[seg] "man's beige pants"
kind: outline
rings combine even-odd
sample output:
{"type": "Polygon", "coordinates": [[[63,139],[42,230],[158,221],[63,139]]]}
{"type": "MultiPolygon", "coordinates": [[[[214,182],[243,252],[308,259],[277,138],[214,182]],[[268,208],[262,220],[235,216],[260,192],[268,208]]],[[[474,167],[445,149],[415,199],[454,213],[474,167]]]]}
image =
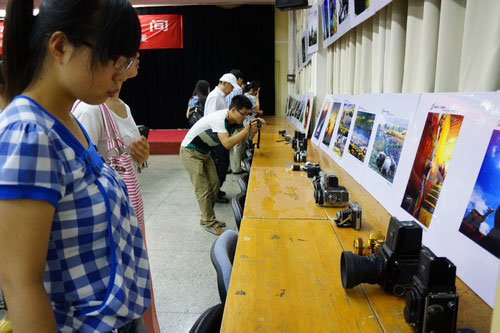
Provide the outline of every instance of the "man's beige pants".
{"type": "Polygon", "coordinates": [[[206,226],[210,226],[216,222],[216,218],[214,210],[216,199],[219,189],[219,181],[215,165],[211,157],[210,153],[204,154],[193,149],[181,147],[180,152],[181,158],[188,173],[191,181],[195,189],[195,194],[201,213],[201,219],[206,226]]]}

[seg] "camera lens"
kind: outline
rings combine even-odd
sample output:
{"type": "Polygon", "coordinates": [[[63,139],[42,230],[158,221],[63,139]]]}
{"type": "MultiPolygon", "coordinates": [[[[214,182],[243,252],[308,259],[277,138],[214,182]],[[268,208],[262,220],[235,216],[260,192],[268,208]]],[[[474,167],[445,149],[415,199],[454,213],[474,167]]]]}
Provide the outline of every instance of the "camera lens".
{"type": "Polygon", "coordinates": [[[374,254],[366,256],[360,256],[348,251],[343,251],[341,255],[341,276],[342,284],[345,289],[349,289],[354,287],[361,283],[368,283],[373,284],[380,283],[382,275],[384,271],[383,262],[379,255],[374,254]]]}

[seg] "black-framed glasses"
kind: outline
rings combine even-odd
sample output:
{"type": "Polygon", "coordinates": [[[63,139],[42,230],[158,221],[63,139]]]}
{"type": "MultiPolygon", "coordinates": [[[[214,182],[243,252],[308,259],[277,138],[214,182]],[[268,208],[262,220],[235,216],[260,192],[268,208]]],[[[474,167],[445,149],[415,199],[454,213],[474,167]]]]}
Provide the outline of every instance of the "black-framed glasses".
{"type": "Polygon", "coordinates": [[[242,113],[240,110],[236,109],[237,112],[244,117],[246,117],[250,114],[246,113],[242,113]]]}
{"type": "MultiPolygon", "coordinates": [[[[113,65],[115,69],[120,71],[127,72],[135,61],[136,57],[127,58],[123,56],[115,56],[110,59],[113,60],[113,65]]],[[[96,49],[95,45],[83,39],[82,44],[94,50],[96,49]]]]}

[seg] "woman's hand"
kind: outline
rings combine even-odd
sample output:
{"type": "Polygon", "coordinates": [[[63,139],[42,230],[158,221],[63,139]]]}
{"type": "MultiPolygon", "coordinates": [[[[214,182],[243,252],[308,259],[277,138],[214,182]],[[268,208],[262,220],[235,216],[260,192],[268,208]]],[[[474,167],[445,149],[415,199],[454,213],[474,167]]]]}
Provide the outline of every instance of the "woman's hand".
{"type": "Polygon", "coordinates": [[[134,160],[139,166],[143,164],[149,157],[150,152],[150,148],[149,144],[144,136],[141,136],[141,138],[131,143],[130,148],[131,155],[134,160]]]}

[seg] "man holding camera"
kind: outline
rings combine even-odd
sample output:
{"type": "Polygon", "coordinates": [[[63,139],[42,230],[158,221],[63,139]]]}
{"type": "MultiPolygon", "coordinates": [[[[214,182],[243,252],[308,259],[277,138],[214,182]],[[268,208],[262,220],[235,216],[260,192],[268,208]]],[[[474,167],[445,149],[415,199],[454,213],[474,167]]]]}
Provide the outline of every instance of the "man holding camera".
{"type": "Polygon", "coordinates": [[[180,155],[194,187],[197,200],[201,213],[200,224],[204,226],[206,231],[218,236],[224,231],[225,223],[216,220],[214,208],[219,189],[219,181],[216,168],[210,154],[210,149],[221,144],[225,149],[229,149],[246,138],[249,134],[253,137],[257,132],[259,122],[264,122],[260,119],[256,119],[246,124],[240,131],[231,136],[235,129],[241,128],[243,123],[250,111],[252,104],[244,95],[234,96],[229,109],[216,111],[200,119],[189,131],[181,144],[180,155]]]}
{"type": "MultiPolygon", "coordinates": [[[[226,101],[226,97],[238,86],[236,77],[230,73],[225,73],[219,80],[219,84],[207,97],[204,109],[204,117],[219,110],[227,109],[229,105],[226,101]]],[[[226,178],[226,175],[230,164],[229,151],[221,145],[211,148],[212,158],[215,164],[220,186],[221,188],[226,178]]],[[[225,196],[224,192],[220,191],[217,195],[216,201],[220,203],[228,203],[229,201],[225,196]]]]}

